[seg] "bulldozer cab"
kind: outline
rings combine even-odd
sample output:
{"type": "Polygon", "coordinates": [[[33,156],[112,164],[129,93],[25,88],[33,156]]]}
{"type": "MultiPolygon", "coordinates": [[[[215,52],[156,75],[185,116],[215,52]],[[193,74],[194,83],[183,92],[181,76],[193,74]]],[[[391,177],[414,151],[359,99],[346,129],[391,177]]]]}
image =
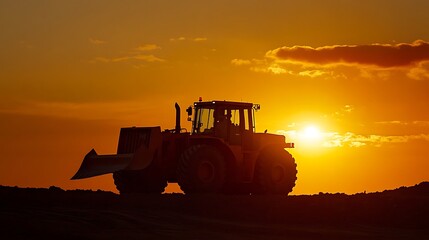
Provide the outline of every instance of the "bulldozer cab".
{"type": "Polygon", "coordinates": [[[249,103],[222,101],[212,101],[210,102],[198,102],[194,103],[195,112],[192,130],[192,134],[205,135],[221,138],[230,144],[235,145],[241,144],[243,135],[247,135],[254,132],[253,104],[249,103]]]}

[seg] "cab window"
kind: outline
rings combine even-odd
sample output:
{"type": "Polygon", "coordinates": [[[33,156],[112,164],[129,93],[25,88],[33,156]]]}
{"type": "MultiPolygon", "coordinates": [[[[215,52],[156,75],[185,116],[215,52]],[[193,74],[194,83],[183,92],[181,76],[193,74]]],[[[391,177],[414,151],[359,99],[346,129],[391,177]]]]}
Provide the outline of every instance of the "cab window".
{"type": "Polygon", "coordinates": [[[201,108],[196,111],[197,117],[195,125],[195,133],[202,133],[206,132],[206,133],[212,130],[214,125],[214,111],[213,109],[205,108],[201,108]]]}

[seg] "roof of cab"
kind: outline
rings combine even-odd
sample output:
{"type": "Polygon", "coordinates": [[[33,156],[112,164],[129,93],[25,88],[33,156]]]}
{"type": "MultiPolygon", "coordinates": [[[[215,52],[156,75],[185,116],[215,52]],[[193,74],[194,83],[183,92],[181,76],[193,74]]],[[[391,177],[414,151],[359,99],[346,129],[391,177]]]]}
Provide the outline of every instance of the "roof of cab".
{"type": "Polygon", "coordinates": [[[252,108],[253,104],[252,103],[240,102],[227,101],[213,100],[214,101],[196,102],[195,101],[194,106],[206,107],[210,107],[211,108],[215,106],[233,107],[244,108],[252,108]]]}

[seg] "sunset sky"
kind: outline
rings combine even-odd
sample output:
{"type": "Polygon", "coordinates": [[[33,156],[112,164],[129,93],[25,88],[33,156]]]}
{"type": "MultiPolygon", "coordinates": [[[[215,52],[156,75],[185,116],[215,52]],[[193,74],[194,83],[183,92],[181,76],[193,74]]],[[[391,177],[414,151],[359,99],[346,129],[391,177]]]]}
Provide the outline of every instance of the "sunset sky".
{"type": "MultiPolygon", "coordinates": [[[[290,150],[298,163],[298,179],[293,194],[309,194],[323,192],[346,192],[380,191],[429,180],[429,0],[376,0],[278,1],[236,0],[204,1],[190,0],[178,1],[156,0],[114,1],[0,0],[0,185],[28,187],[47,187],[55,185],[65,189],[94,189],[115,190],[111,175],[76,181],[69,180],[78,168],[84,155],[93,147],[100,153],[115,153],[120,128],[127,126],[160,126],[164,129],[174,128],[174,103],[178,102],[184,110],[201,96],[205,100],[229,100],[259,103],[261,107],[256,116],[257,131],[284,134],[289,141],[294,141],[297,148],[290,150]]],[[[182,125],[190,130],[190,123],[183,121],[182,125]]],[[[176,187],[171,185],[168,191],[175,191],[176,187]]]]}

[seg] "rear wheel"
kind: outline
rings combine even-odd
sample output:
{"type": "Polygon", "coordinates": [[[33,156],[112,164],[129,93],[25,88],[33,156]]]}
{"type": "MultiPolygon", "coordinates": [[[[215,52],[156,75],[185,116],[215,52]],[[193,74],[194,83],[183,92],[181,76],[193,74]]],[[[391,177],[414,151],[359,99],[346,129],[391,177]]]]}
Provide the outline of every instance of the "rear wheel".
{"type": "Polygon", "coordinates": [[[213,146],[205,145],[193,145],[182,154],[179,161],[177,172],[180,188],[186,193],[217,193],[221,191],[224,184],[226,176],[225,168],[225,162],[223,154],[218,149],[213,146]]]}
{"type": "Polygon", "coordinates": [[[120,171],[113,173],[113,178],[117,189],[121,194],[134,193],[155,193],[159,194],[162,193],[167,185],[167,181],[163,178],[161,173],[155,169],[151,168],[141,170],[126,170],[120,171]]]}
{"type": "Polygon", "coordinates": [[[258,159],[255,171],[255,186],[254,193],[261,194],[273,194],[286,195],[291,192],[295,184],[297,172],[297,166],[294,159],[291,154],[283,149],[271,149],[267,151],[264,151],[258,159]]]}

